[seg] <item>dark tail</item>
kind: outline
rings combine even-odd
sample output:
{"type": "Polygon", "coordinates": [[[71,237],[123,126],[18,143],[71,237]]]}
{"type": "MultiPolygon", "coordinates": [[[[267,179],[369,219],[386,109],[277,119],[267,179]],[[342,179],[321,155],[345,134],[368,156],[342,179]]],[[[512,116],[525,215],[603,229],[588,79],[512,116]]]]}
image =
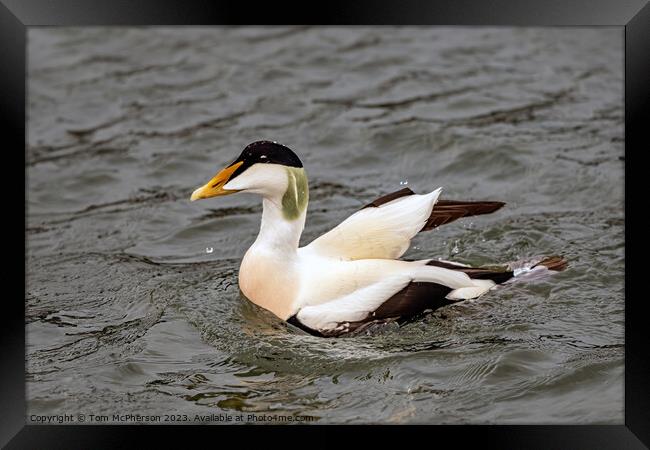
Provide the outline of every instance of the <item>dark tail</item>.
{"type": "Polygon", "coordinates": [[[568,265],[568,263],[565,259],[557,255],[546,257],[544,259],[533,266],[533,268],[539,266],[543,266],[552,271],[558,271],[556,272],[562,271],[566,269],[568,265]]]}
{"type": "Polygon", "coordinates": [[[563,271],[569,264],[563,257],[556,255],[545,257],[536,257],[523,259],[502,265],[477,267],[470,267],[461,265],[447,261],[433,260],[426,264],[441,267],[466,273],[470,278],[479,279],[488,279],[500,284],[521,279],[529,279],[544,278],[544,273],[548,274],[548,271],[556,272],[563,271]],[[533,269],[544,267],[549,270],[535,270],[533,269]]]}
{"type": "Polygon", "coordinates": [[[513,276],[509,282],[516,282],[520,280],[531,281],[544,278],[555,273],[565,270],[568,266],[568,262],[562,257],[558,255],[553,256],[530,258],[508,263],[508,269],[513,272],[513,276]],[[548,270],[539,270],[543,268],[548,270]]]}

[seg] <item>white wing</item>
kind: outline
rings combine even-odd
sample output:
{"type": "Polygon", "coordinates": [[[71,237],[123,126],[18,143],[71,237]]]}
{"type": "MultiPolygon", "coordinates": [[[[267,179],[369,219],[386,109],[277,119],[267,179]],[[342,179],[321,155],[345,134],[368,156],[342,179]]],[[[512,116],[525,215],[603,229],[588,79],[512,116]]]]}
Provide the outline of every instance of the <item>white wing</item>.
{"type": "MultiPolygon", "coordinates": [[[[372,313],[378,309],[381,305],[400,291],[413,281],[435,283],[453,288],[446,298],[453,300],[460,300],[478,297],[495,285],[492,280],[471,279],[465,273],[443,268],[421,265],[424,261],[416,262],[390,261],[392,266],[402,265],[401,273],[394,273],[375,282],[355,290],[333,300],[321,303],[304,305],[297,313],[297,319],[302,323],[313,329],[321,331],[347,331],[344,327],[349,326],[349,322],[372,320],[372,313]]],[[[382,263],[377,261],[377,272],[390,272],[382,270],[382,263]]]]}
{"type": "Polygon", "coordinates": [[[407,275],[398,275],[386,279],[382,281],[355,291],[336,300],[313,306],[304,307],[298,312],[297,317],[300,322],[315,330],[326,331],[338,330],[343,332],[344,323],[364,320],[371,312],[375,310],[384,302],[409,284],[412,278],[407,275]]]}
{"type": "Polygon", "coordinates": [[[425,225],[443,188],[439,188],[429,194],[421,195],[415,194],[401,197],[377,207],[371,207],[365,208],[353,214],[335,228],[316,239],[302,249],[315,253],[321,256],[332,257],[344,260],[350,260],[376,258],[381,259],[397,259],[408,249],[411,240],[425,225]]]}

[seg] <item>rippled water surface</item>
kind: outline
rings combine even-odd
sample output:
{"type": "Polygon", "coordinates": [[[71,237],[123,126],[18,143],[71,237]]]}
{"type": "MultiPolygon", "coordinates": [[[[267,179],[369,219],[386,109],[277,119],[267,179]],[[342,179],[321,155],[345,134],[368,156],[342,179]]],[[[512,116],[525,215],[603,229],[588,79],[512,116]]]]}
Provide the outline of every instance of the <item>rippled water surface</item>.
{"type": "Polygon", "coordinates": [[[255,414],[313,416],[318,423],[623,423],[624,292],[623,135],[623,31],[619,28],[289,28],[31,28],[28,37],[28,213],[27,346],[28,414],[255,414]],[[344,339],[323,339],[304,334],[241,298],[237,285],[238,263],[258,231],[262,202],[256,197],[242,194],[190,204],[190,193],[236,156],[246,144],[259,139],[273,139],[291,146],[304,162],[310,178],[310,206],[302,242],[307,243],[377,196],[408,186],[421,193],[443,185],[445,198],[503,200],[508,206],[495,214],[458,221],[417,237],[405,258],[439,257],[470,264],[497,263],[534,255],[562,253],[570,262],[569,269],[553,278],[494,291],[478,300],[446,307],[411,323],[344,339]]]}

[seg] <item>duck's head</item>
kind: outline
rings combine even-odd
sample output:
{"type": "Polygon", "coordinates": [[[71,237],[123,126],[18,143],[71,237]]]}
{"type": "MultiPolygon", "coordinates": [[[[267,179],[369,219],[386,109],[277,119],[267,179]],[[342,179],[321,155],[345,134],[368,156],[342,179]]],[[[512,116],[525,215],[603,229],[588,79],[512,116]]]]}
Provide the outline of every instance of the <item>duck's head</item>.
{"type": "Polygon", "coordinates": [[[259,194],[267,198],[282,200],[283,209],[302,211],[306,206],[308,193],[307,188],[307,178],[301,162],[297,155],[289,148],[276,142],[268,141],[257,141],[246,146],[240,155],[229,165],[220,171],[207,183],[193,192],[190,200],[192,201],[242,192],[259,194]]]}

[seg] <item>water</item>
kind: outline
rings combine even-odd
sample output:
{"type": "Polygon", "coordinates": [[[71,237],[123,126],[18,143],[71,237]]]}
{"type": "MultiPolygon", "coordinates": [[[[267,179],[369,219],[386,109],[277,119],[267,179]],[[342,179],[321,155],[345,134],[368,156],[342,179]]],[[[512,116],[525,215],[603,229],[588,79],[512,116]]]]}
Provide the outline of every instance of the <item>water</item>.
{"type": "Polygon", "coordinates": [[[37,414],[121,414],[240,414],[312,416],[317,423],[623,423],[624,320],[623,109],[623,30],[619,28],[304,28],[31,28],[28,37],[28,175],[27,382],[28,415],[37,414]],[[444,308],[402,327],[392,326],[353,338],[323,339],[303,334],[243,299],[237,287],[238,263],[258,231],[261,200],[242,194],[190,204],[189,195],[235,157],[247,143],[260,139],[278,140],[299,153],[310,176],[310,206],[302,242],[307,243],[374,198],[405,186],[422,193],[444,185],[443,198],[503,200],[508,206],[493,215],[470,218],[418,236],[405,258],[439,257],[470,264],[492,264],[540,254],[562,253],[571,262],[568,270],[548,280],[510,286],[473,301],[444,308]]]}

